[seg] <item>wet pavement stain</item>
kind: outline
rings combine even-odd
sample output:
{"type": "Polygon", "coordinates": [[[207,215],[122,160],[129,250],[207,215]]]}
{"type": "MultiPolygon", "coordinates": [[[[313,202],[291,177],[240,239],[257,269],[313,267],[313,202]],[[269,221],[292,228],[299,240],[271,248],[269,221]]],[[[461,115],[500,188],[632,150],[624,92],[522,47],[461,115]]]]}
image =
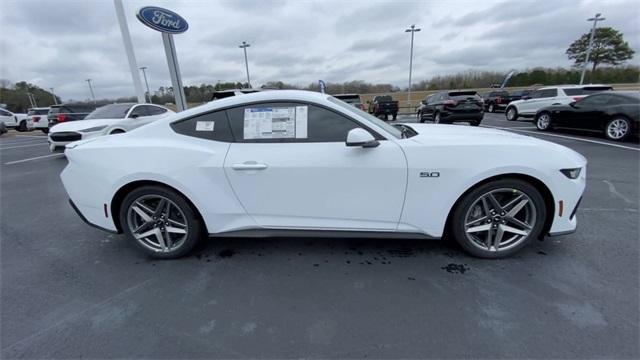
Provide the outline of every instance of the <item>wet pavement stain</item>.
{"type": "Polygon", "coordinates": [[[440,268],[450,273],[456,273],[463,274],[470,269],[466,264],[456,264],[452,263],[440,268]]]}

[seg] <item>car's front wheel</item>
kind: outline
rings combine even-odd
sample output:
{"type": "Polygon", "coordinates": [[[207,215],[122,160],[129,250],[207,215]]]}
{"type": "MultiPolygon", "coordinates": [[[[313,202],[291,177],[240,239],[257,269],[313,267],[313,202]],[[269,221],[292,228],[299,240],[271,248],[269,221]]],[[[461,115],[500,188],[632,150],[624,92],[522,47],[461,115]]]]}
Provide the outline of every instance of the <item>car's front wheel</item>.
{"type": "Polygon", "coordinates": [[[539,236],[545,223],[546,211],[544,199],[538,190],[528,182],[518,179],[501,179],[484,184],[467,193],[459,202],[454,210],[451,220],[451,229],[456,241],[469,253],[480,258],[502,258],[513,254],[522,248],[530,240],[539,236]]]}
{"type": "Polygon", "coordinates": [[[119,215],[121,224],[125,232],[137,247],[152,257],[168,259],[181,257],[189,253],[201,238],[203,226],[197,213],[183,196],[172,190],[161,186],[143,186],[132,191],[124,198],[119,215]]]}
{"type": "Polygon", "coordinates": [[[611,120],[607,123],[605,130],[605,136],[610,140],[619,141],[625,139],[629,134],[631,130],[631,124],[628,119],[622,117],[618,117],[611,120]]]}
{"type": "Polygon", "coordinates": [[[495,108],[493,103],[489,104],[488,108],[488,112],[493,113],[495,112],[495,108]]]}
{"type": "Polygon", "coordinates": [[[537,129],[541,131],[547,131],[551,129],[552,127],[551,119],[551,115],[547,112],[542,112],[536,116],[535,124],[537,129]]]}
{"type": "Polygon", "coordinates": [[[509,121],[516,121],[518,118],[518,114],[517,109],[513,106],[509,107],[508,107],[505,113],[506,119],[509,121]]]}

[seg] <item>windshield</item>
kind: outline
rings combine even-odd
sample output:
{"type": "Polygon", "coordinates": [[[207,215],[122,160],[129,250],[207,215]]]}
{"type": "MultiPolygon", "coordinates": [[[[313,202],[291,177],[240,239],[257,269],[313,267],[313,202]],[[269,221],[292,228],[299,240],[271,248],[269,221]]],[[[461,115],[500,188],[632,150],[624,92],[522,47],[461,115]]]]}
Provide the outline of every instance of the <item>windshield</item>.
{"type": "Polygon", "coordinates": [[[392,135],[397,138],[402,138],[402,131],[395,127],[390,125],[382,120],[347,103],[336,98],[331,96],[327,99],[332,102],[340,106],[347,111],[358,115],[363,118],[367,121],[383,129],[392,135]]]}
{"type": "Polygon", "coordinates": [[[48,108],[46,109],[29,109],[28,114],[29,115],[44,115],[48,114],[49,110],[48,108]]]}
{"type": "Polygon", "coordinates": [[[85,120],[92,119],[120,119],[125,118],[128,111],[133,105],[131,104],[111,104],[96,109],[84,118],[85,120]]]}

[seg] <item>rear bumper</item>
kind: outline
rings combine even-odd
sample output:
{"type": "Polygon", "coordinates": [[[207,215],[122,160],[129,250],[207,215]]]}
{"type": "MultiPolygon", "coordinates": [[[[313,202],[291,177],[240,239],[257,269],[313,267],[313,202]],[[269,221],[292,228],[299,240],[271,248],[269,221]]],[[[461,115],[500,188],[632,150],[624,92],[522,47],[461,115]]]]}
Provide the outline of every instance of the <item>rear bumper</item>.
{"type": "Polygon", "coordinates": [[[79,217],[87,224],[91,226],[106,232],[114,234],[118,234],[120,232],[109,229],[103,227],[91,222],[87,219],[73,202],[70,198],[69,201],[68,199],[70,205],[79,217]]]}
{"type": "Polygon", "coordinates": [[[458,121],[482,121],[484,114],[482,111],[476,111],[474,112],[445,112],[441,113],[441,121],[447,122],[458,121]]]}

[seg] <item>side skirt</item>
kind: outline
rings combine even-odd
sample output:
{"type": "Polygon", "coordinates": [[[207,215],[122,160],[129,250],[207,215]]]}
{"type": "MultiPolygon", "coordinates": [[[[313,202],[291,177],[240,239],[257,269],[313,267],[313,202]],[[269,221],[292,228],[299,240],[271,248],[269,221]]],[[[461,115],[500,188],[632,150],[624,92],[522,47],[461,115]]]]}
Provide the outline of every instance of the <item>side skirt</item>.
{"type": "Polygon", "coordinates": [[[263,229],[252,229],[240,230],[209,234],[209,237],[242,237],[259,238],[282,237],[304,237],[327,238],[364,238],[387,239],[413,239],[436,240],[441,238],[429,236],[421,233],[403,232],[379,231],[361,231],[327,230],[282,229],[271,229],[265,228],[263,229]]]}

